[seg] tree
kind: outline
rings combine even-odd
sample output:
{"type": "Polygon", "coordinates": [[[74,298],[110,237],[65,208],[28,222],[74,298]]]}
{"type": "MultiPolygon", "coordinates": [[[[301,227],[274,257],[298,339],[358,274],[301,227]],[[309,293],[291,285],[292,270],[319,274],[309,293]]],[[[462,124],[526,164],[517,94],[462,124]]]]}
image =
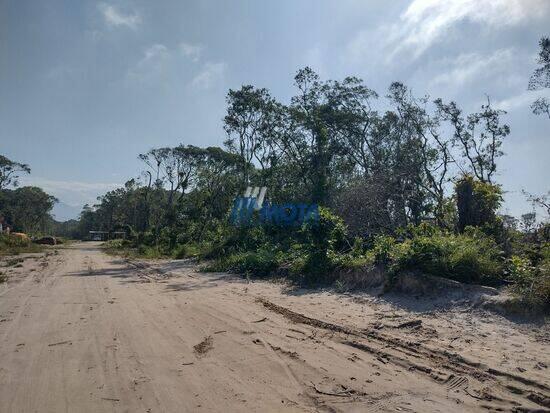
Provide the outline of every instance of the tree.
{"type": "Polygon", "coordinates": [[[546,37],[540,38],[539,45],[540,47],[538,61],[537,61],[540,67],[536,68],[529,81],[528,90],[536,90],[550,87],[550,38],[546,37]]]}
{"type": "Polygon", "coordinates": [[[521,217],[521,227],[523,231],[527,233],[531,233],[535,229],[536,225],[536,212],[529,212],[531,213],[522,214],[521,217]]]}
{"type": "MultiPolygon", "coordinates": [[[[536,68],[529,81],[528,90],[537,90],[546,88],[550,88],[550,38],[546,37],[542,37],[539,42],[540,49],[539,54],[538,63],[541,67],[536,68]]],[[[546,114],[550,120],[550,101],[546,98],[540,97],[531,106],[533,113],[539,115],[546,114]]]]}
{"type": "Polygon", "coordinates": [[[438,110],[433,115],[428,112],[429,97],[415,98],[406,86],[398,82],[391,84],[388,97],[392,105],[392,110],[386,117],[391,123],[388,130],[392,130],[395,157],[394,166],[391,176],[396,180],[396,195],[400,196],[399,204],[404,212],[405,224],[411,221],[415,224],[419,223],[421,218],[429,211],[441,227],[445,226],[446,207],[447,203],[445,193],[451,178],[450,173],[450,166],[455,163],[451,150],[452,142],[440,129],[441,115],[438,110]]]}
{"type": "Polygon", "coordinates": [[[18,178],[20,173],[30,174],[30,168],[28,165],[13,161],[2,155],[0,155],[0,190],[5,189],[11,185],[17,188],[18,184],[18,178]]]}
{"type": "Polygon", "coordinates": [[[240,90],[229,90],[227,97],[227,113],[224,119],[224,128],[228,137],[225,144],[231,152],[237,153],[242,159],[241,172],[244,187],[250,184],[251,173],[254,168],[253,161],[257,162],[263,171],[272,166],[276,162],[277,152],[273,142],[273,138],[280,126],[281,114],[281,105],[276,102],[265,88],[257,89],[250,85],[243,85],[240,90]]]}
{"type": "Polygon", "coordinates": [[[543,208],[546,212],[550,218],[550,190],[546,194],[538,195],[529,193],[525,191],[522,191],[523,195],[526,196],[528,201],[532,203],[533,207],[538,208],[543,208]]]}
{"type": "Polygon", "coordinates": [[[502,194],[499,187],[486,182],[480,181],[469,175],[465,175],[456,183],[455,190],[457,200],[458,218],[458,228],[461,233],[468,226],[480,227],[488,224],[492,224],[496,222],[496,213],[502,201],[502,194]]]}
{"type": "Polygon", "coordinates": [[[548,99],[544,98],[540,98],[536,99],[531,106],[532,109],[534,114],[539,115],[546,114],[550,120],[550,102],[548,99]]]}
{"type": "Polygon", "coordinates": [[[49,213],[58,199],[44,192],[41,188],[29,186],[5,191],[5,195],[7,196],[7,200],[4,213],[15,229],[29,233],[34,233],[39,232],[47,220],[51,218],[49,213]]]}
{"type": "Polygon", "coordinates": [[[284,131],[276,137],[276,144],[285,157],[286,161],[292,163],[298,173],[297,178],[302,184],[305,190],[301,191],[310,201],[322,204],[327,204],[334,189],[338,188],[346,167],[345,158],[345,137],[354,131],[353,123],[361,113],[365,103],[376,94],[361,83],[360,79],[349,77],[340,82],[336,81],[321,81],[318,75],[310,68],[306,67],[298,71],[295,77],[295,85],[298,91],[287,108],[284,123],[284,131]]]}
{"type": "Polygon", "coordinates": [[[501,148],[503,140],[510,132],[509,126],[505,124],[501,125],[500,116],[506,113],[505,111],[493,109],[489,97],[486,105],[482,105],[480,111],[469,115],[465,117],[454,101],[445,105],[441,99],[436,100],[436,104],[441,115],[442,120],[449,121],[454,131],[454,145],[459,148],[468,168],[473,175],[482,182],[492,183],[497,166],[496,160],[503,155],[501,148]]]}

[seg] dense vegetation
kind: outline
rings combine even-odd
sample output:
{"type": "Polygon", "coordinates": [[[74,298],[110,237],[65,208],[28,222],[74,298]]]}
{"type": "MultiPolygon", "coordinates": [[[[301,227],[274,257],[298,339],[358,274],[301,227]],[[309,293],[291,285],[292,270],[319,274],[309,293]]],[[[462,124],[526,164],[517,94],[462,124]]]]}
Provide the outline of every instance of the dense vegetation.
{"type": "MultiPolygon", "coordinates": [[[[299,70],[294,79],[296,92],[289,102],[278,102],[267,89],[247,85],[228,92],[224,129],[227,137],[223,147],[202,148],[189,145],[155,148],[139,156],[145,168],[139,177],[128,180],[125,185],[100,197],[96,206],[85,205],[78,222],[70,222],[62,230],[82,239],[92,230],[125,231],[128,239],[109,242],[110,249],[125,249],[142,256],[196,257],[209,261],[204,270],[237,272],[253,276],[284,275],[302,284],[333,283],[341,270],[381,270],[392,277],[403,272],[431,274],[464,282],[497,285],[508,283],[531,305],[550,306],[550,225],[537,222],[534,213],[524,215],[521,221],[498,214],[503,192],[496,179],[502,144],[511,130],[501,119],[506,113],[493,107],[489,98],[475,113],[465,114],[455,102],[416,96],[403,83],[392,83],[383,97],[355,77],[324,81],[308,67],[299,70]],[[319,220],[296,226],[230,224],[229,216],[233,202],[248,186],[268,187],[268,201],[281,204],[296,203],[319,204],[319,220]]],[[[37,189],[2,190],[4,196],[33,196],[37,189]]],[[[536,72],[529,87],[541,87],[549,72],[536,72]]],[[[548,40],[542,39],[540,63],[548,70],[547,55],[548,40]]],[[[548,209],[547,196],[530,196],[530,202],[548,209]]],[[[30,215],[20,225],[31,229],[38,221],[30,215]]],[[[23,172],[29,167],[17,164],[23,172]]]]}
{"type": "Polygon", "coordinates": [[[127,231],[129,240],[111,242],[111,248],[125,248],[144,256],[197,257],[208,260],[205,270],[238,272],[252,276],[285,275],[302,284],[332,283],[341,270],[379,268],[392,276],[405,271],[442,276],[460,281],[492,285],[511,284],[534,304],[548,304],[548,226],[526,223],[533,218],[527,213],[521,229],[513,218],[498,215],[503,191],[495,180],[502,142],[511,131],[502,121],[503,112],[492,107],[489,99],[476,113],[464,114],[455,102],[415,97],[405,85],[393,82],[383,98],[357,78],[349,77],[340,81],[323,81],[309,68],[303,68],[295,77],[296,95],[287,103],[277,101],[267,90],[248,85],[228,93],[224,127],[227,138],[223,148],[186,146],[156,148],[138,156],[145,166],[142,175],[103,196],[95,206],[86,206],[81,215],[78,235],[85,236],[89,230],[127,231]],[[233,201],[249,186],[267,186],[269,202],[283,204],[304,202],[321,205],[320,220],[297,227],[270,225],[231,225],[229,217],[233,201]]]}
{"type": "Polygon", "coordinates": [[[49,214],[54,204],[57,200],[52,196],[46,193],[40,188],[32,186],[19,187],[19,177],[21,173],[29,174],[31,170],[28,165],[13,161],[4,156],[0,155],[0,224],[3,224],[4,230],[8,223],[12,230],[32,234],[44,233],[51,229],[53,220],[49,214]]]}

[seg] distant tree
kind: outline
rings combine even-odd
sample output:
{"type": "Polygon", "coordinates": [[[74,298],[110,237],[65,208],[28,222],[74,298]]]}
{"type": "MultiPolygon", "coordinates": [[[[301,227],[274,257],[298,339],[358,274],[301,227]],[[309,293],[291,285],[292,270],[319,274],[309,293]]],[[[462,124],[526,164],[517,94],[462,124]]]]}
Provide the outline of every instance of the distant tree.
{"type": "Polygon", "coordinates": [[[58,199],[44,192],[41,188],[29,186],[7,191],[7,200],[5,209],[5,213],[16,230],[31,233],[39,232],[46,220],[51,219],[49,213],[58,199]]]}
{"type": "Polygon", "coordinates": [[[521,217],[521,227],[524,232],[528,233],[533,232],[536,226],[536,212],[529,212],[531,213],[522,214],[521,217]]]}
{"type": "MultiPolygon", "coordinates": [[[[544,37],[540,39],[539,44],[540,48],[538,62],[540,66],[536,68],[529,81],[528,90],[537,90],[546,88],[550,88],[550,38],[544,37]]],[[[540,97],[531,106],[533,113],[539,115],[546,114],[550,120],[550,101],[546,98],[540,97]]]]}
{"type": "Polygon", "coordinates": [[[528,90],[535,90],[550,87],[550,38],[546,37],[540,38],[539,45],[540,47],[538,61],[537,61],[540,66],[534,72],[531,77],[529,81],[528,90]]]}
{"type": "Polygon", "coordinates": [[[518,222],[519,222],[517,218],[513,216],[504,214],[506,215],[501,215],[500,217],[502,220],[503,225],[505,229],[515,231],[513,230],[517,230],[518,226],[518,222]]]}
{"type": "Polygon", "coordinates": [[[548,99],[544,98],[541,97],[534,101],[532,105],[531,106],[532,109],[534,114],[539,115],[546,114],[550,120],[550,102],[548,99]]]}
{"type": "Polygon", "coordinates": [[[88,204],[85,204],[79,216],[78,225],[78,237],[82,239],[86,238],[91,230],[99,230],[98,221],[93,207],[88,204]]]}
{"type": "Polygon", "coordinates": [[[5,189],[11,185],[17,188],[18,184],[18,178],[20,173],[30,174],[30,168],[28,165],[13,161],[2,155],[0,155],[0,190],[5,189]]]}
{"type": "Polygon", "coordinates": [[[527,197],[528,201],[532,203],[533,207],[538,208],[542,208],[545,210],[549,217],[550,217],[550,192],[549,190],[546,194],[538,195],[529,193],[525,191],[522,191],[523,195],[527,197]]]}

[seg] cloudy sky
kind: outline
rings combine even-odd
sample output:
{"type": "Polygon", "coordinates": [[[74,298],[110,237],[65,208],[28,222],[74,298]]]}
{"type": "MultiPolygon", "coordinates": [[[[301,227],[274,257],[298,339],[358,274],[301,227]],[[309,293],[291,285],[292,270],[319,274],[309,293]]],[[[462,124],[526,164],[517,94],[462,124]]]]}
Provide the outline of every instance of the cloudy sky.
{"type": "Polygon", "coordinates": [[[526,92],[527,82],[535,66],[539,37],[550,34],[550,0],[415,0],[411,1],[321,0],[233,1],[181,0],[60,1],[0,0],[0,152],[12,159],[32,165],[32,175],[23,182],[41,186],[77,211],[83,203],[139,174],[141,166],[136,155],[151,148],[178,144],[219,145],[225,140],[221,126],[227,90],[246,83],[269,88],[276,97],[285,101],[293,94],[292,79],[297,69],[308,64],[325,78],[338,79],[352,74],[362,78],[368,86],[383,95],[391,81],[398,80],[412,87],[415,94],[456,101],[467,111],[474,111],[490,95],[493,104],[509,112],[504,118],[513,130],[503,148],[507,154],[500,163],[499,181],[507,192],[505,211],[518,215],[529,210],[520,193],[521,189],[540,193],[549,190],[550,120],[530,113],[529,105],[541,92],[526,92]]]}

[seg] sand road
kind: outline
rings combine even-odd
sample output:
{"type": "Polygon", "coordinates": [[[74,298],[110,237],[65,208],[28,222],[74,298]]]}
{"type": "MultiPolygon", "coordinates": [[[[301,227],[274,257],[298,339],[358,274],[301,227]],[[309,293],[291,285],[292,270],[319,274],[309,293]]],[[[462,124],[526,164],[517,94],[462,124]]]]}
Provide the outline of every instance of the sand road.
{"type": "Polygon", "coordinates": [[[43,255],[27,258],[22,266],[6,269],[10,281],[0,287],[0,412],[233,412],[398,411],[433,412],[474,411],[546,411],[550,409],[550,344],[547,326],[523,325],[461,307],[420,311],[417,304],[366,295],[343,295],[328,291],[293,291],[273,282],[250,282],[225,274],[198,274],[194,265],[180,261],[151,263],[125,260],[104,254],[97,243],[80,243],[43,255]]]}

